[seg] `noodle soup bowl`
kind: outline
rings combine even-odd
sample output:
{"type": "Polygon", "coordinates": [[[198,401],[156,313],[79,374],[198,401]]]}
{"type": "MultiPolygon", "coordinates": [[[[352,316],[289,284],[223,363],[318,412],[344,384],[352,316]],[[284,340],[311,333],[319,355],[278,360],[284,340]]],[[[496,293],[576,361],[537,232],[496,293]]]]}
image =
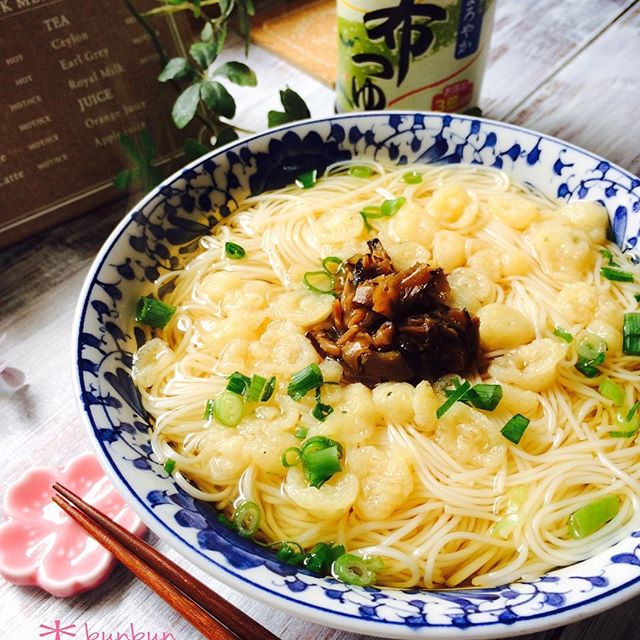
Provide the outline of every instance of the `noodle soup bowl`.
{"type": "Polygon", "coordinates": [[[489,588],[434,590],[351,586],[278,561],[270,550],[240,537],[220,522],[210,504],[188,495],[157,459],[150,444],[149,419],[130,376],[134,351],[149,336],[133,321],[136,301],[159,276],[178,270],[203,237],[246,196],[288,184],[300,173],[315,168],[321,173],[333,162],[362,157],[393,163],[474,163],[502,169],[515,179],[552,198],[598,200],[607,207],[616,243],[626,251],[635,252],[640,218],[640,180],[612,163],[565,142],[514,126],[466,116],[434,113],[388,112],[345,115],[290,124],[234,143],[205,155],[165,180],[130,211],[108,239],[91,268],[81,294],[75,322],[75,393],[88,435],[113,483],[148,526],[186,559],[233,588],[295,615],[321,624],[383,638],[493,638],[516,635],[576,621],[610,607],[640,592],[640,531],[633,531],[611,548],[594,547],[592,558],[533,579],[489,588]]]}

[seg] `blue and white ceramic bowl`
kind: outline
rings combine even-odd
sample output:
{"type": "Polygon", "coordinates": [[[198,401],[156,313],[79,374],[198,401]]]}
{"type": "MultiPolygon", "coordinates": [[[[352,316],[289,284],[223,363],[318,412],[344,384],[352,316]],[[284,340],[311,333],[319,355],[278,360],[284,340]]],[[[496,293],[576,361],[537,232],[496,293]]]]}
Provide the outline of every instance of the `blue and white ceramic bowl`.
{"type": "Polygon", "coordinates": [[[233,588],[295,615],[326,625],[385,638],[493,638],[521,634],[571,622],[595,614],[640,592],[640,531],[588,561],[550,573],[534,581],[509,584],[497,588],[432,591],[352,587],[278,562],[269,552],[239,537],[218,522],[210,507],[184,494],[156,461],[149,445],[147,418],[129,374],[133,353],[144,334],[132,321],[135,302],[147,282],[176,267],[217,222],[211,212],[213,207],[225,213],[247,194],[284,185],[306,169],[322,169],[339,158],[366,157],[402,163],[477,163],[504,169],[518,181],[529,183],[548,196],[566,199],[598,199],[609,211],[617,244],[632,252],[638,240],[640,216],[640,180],[604,159],[556,139],[514,126],[470,117],[431,113],[385,113],[345,115],[297,123],[259,134],[214,151],[177,172],[149,194],[123,220],[100,251],[85,282],[77,312],[75,332],[76,363],[75,390],[87,430],[110,477],[149,527],[190,561],[233,588]]]}

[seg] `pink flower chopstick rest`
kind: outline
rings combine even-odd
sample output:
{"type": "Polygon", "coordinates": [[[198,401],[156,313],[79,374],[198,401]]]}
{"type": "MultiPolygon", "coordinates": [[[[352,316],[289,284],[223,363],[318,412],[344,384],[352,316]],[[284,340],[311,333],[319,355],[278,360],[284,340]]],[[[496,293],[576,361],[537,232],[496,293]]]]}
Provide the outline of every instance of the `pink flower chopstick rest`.
{"type": "Polygon", "coordinates": [[[52,501],[52,484],[57,481],[130,531],[140,536],[147,530],[138,516],[128,507],[104,474],[94,454],[86,453],[72,459],[62,471],[49,467],[33,467],[7,489],[4,498],[4,505],[8,520],[0,524],[0,574],[10,582],[20,585],[36,585],[56,596],[71,596],[98,586],[108,577],[116,563],[115,559],[52,501]]]}

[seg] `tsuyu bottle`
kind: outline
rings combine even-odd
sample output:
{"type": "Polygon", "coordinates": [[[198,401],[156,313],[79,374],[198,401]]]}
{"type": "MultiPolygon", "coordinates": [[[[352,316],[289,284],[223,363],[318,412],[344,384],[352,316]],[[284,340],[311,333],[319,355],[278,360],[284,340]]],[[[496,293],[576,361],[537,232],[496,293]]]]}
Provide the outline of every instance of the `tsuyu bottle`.
{"type": "Polygon", "coordinates": [[[478,106],[478,98],[488,50],[496,0],[436,0],[425,2],[414,0],[337,0],[338,38],[338,63],[336,85],[336,109],[340,112],[386,109],[400,110],[409,109],[461,112],[478,106]]]}

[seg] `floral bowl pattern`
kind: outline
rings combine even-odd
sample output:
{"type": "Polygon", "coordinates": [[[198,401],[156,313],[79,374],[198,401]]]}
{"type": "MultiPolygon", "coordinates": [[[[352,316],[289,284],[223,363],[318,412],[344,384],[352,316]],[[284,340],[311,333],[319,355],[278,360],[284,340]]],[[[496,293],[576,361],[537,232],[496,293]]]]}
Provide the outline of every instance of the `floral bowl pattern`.
{"type": "Polygon", "coordinates": [[[108,577],[116,563],[115,558],[94,540],[52,501],[54,482],[59,482],[136,535],[142,536],[147,530],[141,520],[126,504],[104,473],[95,455],[86,453],[71,460],[62,472],[50,467],[33,467],[7,488],[4,498],[5,510],[9,518],[0,527],[0,574],[9,581],[21,585],[36,585],[55,596],[64,597],[71,596],[96,587],[108,577]]]}
{"type": "Polygon", "coordinates": [[[640,180],[605,160],[562,141],[518,127],[467,116],[412,112],[348,114],[288,125],[234,143],[204,156],[176,173],[142,200],[121,222],[97,256],[83,288],[77,312],[75,332],[76,363],[75,390],[87,429],[109,476],[150,528],[190,561],[237,590],[315,622],[378,637],[409,638],[494,638],[531,632],[584,618],[640,593],[640,530],[592,559],[533,580],[493,588],[432,591],[353,587],[279,563],[270,552],[238,537],[218,521],[212,508],[185,495],[164,471],[149,447],[148,418],[129,375],[134,350],[145,338],[143,329],[133,325],[135,302],[147,282],[176,269],[216,223],[212,207],[227,215],[245,195],[281,185],[312,166],[320,171],[336,160],[364,156],[403,164],[416,161],[431,163],[475,163],[502,168],[521,183],[528,183],[551,198],[600,200],[608,208],[616,241],[624,250],[634,252],[640,220],[640,180]]]}

